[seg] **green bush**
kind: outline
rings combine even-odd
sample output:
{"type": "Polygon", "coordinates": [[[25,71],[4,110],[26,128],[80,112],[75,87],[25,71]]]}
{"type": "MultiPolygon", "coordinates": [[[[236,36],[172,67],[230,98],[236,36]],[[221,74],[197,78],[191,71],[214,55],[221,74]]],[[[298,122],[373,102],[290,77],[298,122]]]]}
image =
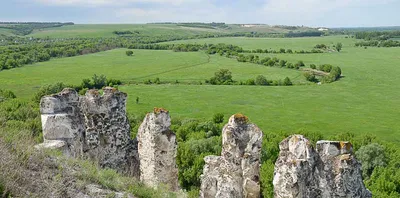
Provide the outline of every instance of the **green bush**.
{"type": "Polygon", "coordinates": [[[305,72],[304,75],[307,81],[314,82],[318,82],[318,80],[315,75],[311,72],[305,72]]]}
{"type": "Polygon", "coordinates": [[[0,89],[0,102],[2,102],[9,99],[13,99],[17,97],[16,96],[12,91],[8,90],[4,90],[0,89]]]}
{"type": "Polygon", "coordinates": [[[133,51],[129,50],[127,51],[126,52],[127,57],[128,56],[132,56],[133,55],[133,51]]]}
{"type": "Polygon", "coordinates": [[[246,81],[246,85],[256,85],[255,80],[253,79],[249,79],[246,81]]]}
{"type": "Polygon", "coordinates": [[[210,84],[215,85],[228,85],[233,83],[232,74],[228,69],[220,69],[219,71],[215,72],[214,77],[213,77],[209,80],[210,84]]]}
{"type": "Polygon", "coordinates": [[[290,79],[289,77],[286,77],[283,82],[284,87],[285,86],[289,86],[293,85],[293,84],[290,79]]]}
{"type": "Polygon", "coordinates": [[[362,146],[356,153],[357,159],[362,163],[362,167],[363,173],[364,178],[369,178],[373,171],[376,167],[385,167],[387,164],[387,160],[385,154],[385,148],[381,145],[377,143],[373,143],[365,146],[362,146]]]}
{"type": "Polygon", "coordinates": [[[310,64],[310,68],[312,69],[316,69],[316,65],[314,64],[310,64]]]}
{"type": "Polygon", "coordinates": [[[224,114],[222,113],[218,113],[214,114],[213,118],[213,122],[216,124],[218,124],[223,123],[224,119],[224,114]]]}
{"type": "Polygon", "coordinates": [[[259,75],[256,77],[255,84],[258,85],[265,86],[269,84],[268,81],[265,76],[261,75],[259,75]]]}
{"type": "Polygon", "coordinates": [[[55,94],[60,92],[65,88],[69,87],[73,87],[74,86],[69,86],[63,83],[59,82],[60,83],[57,83],[40,87],[40,88],[35,94],[33,98],[34,101],[38,103],[39,103],[42,97],[48,95],[55,94]]]}

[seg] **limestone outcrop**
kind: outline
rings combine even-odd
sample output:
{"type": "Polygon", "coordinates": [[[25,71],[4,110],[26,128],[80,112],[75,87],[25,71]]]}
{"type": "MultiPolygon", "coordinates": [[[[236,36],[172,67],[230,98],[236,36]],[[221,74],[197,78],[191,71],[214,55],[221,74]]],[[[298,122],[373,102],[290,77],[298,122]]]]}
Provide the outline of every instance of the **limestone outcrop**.
{"type": "Polygon", "coordinates": [[[127,95],[114,88],[106,87],[101,95],[97,90],[89,90],[85,96],[79,96],[75,90],[67,88],[58,94],[42,97],[40,105],[44,142],[43,144],[37,146],[37,148],[59,148],[65,153],[74,157],[94,159],[101,167],[112,168],[124,173],[135,176],[139,176],[139,163],[137,151],[137,141],[130,139],[130,128],[126,113],[126,101],[127,95]]]}
{"type": "Polygon", "coordinates": [[[221,156],[205,156],[205,164],[201,178],[200,197],[207,198],[221,197],[240,198],[244,197],[248,198],[259,197],[260,195],[259,174],[260,160],[262,141],[262,132],[256,125],[248,123],[248,118],[240,114],[237,114],[230,117],[228,124],[224,126],[222,134],[222,149],[221,156]]]}
{"type": "Polygon", "coordinates": [[[138,138],[138,150],[140,162],[140,180],[147,185],[156,187],[162,184],[166,185],[173,190],[178,190],[178,169],[176,163],[177,147],[176,136],[170,129],[171,121],[168,110],[160,108],[154,108],[153,112],[147,114],[139,129],[137,136],[138,138]]]}
{"type": "Polygon", "coordinates": [[[73,89],[68,89],[68,88],[57,94],[50,96],[46,96],[41,99],[40,106],[42,126],[44,142],[48,145],[48,141],[64,141],[68,148],[70,152],[66,151],[63,153],[68,153],[74,156],[79,156],[82,152],[83,142],[82,140],[85,129],[84,124],[84,120],[82,114],[80,110],[80,98],[77,92],[73,89]]]}
{"type": "Polygon", "coordinates": [[[365,198],[372,197],[371,193],[366,189],[362,181],[361,166],[355,158],[352,152],[352,146],[350,142],[327,141],[317,141],[316,151],[308,140],[300,135],[294,135],[287,138],[280,143],[280,153],[275,165],[274,177],[273,181],[274,187],[274,194],[276,198],[299,198],[306,197],[315,198],[319,197],[334,198],[346,197],[359,198],[365,198]]]}

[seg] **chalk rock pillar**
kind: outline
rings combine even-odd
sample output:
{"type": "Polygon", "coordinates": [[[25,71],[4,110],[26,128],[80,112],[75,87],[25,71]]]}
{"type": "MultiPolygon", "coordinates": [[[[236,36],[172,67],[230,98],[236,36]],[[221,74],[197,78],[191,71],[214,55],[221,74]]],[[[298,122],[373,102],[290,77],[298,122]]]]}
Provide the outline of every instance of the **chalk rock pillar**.
{"type": "Polygon", "coordinates": [[[86,128],[85,133],[84,149],[88,157],[98,162],[101,167],[111,168],[125,172],[129,166],[126,159],[127,153],[131,143],[129,123],[126,114],[126,101],[127,95],[110,86],[103,89],[104,94],[102,95],[96,90],[89,90],[83,98],[82,96],[82,111],[84,116],[85,128],[86,128]]]}
{"type": "Polygon", "coordinates": [[[149,186],[156,187],[162,184],[166,185],[172,189],[170,190],[178,190],[178,171],[176,163],[177,148],[176,137],[174,133],[170,129],[171,121],[168,110],[160,108],[154,108],[153,112],[147,114],[143,122],[140,126],[137,136],[138,142],[138,150],[140,162],[140,180],[149,186]]]}
{"type": "Polygon", "coordinates": [[[209,197],[221,197],[239,198],[243,197],[250,198],[255,198],[260,196],[259,176],[260,158],[262,142],[262,132],[256,125],[248,123],[248,118],[241,114],[237,114],[230,117],[228,124],[224,126],[222,134],[222,149],[221,156],[209,156],[205,157],[205,164],[203,172],[201,176],[201,182],[200,197],[208,198],[209,197]]]}
{"type": "Polygon", "coordinates": [[[79,94],[73,89],[66,88],[58,94],[43,97],[40,102],[40,108],[42,125],[44,142],[43,145],[37,147],[49,148],[62,147],[63,152],[70,154],[73,156],[77,156],[82,153],[81,147],[82,147],[81,141],[84,131],[84,125],[82,115],[79,108],[79,94]]]}
{"type": "Polygon", "coordinates": [[[293,135],[286,139],[280,143],[280,152],[279,157],[275,165],[274,178],[273,182],[274,186],[274,194],[276,198],[300,198],[304,197],[317,198],[321,197],[328,198],[368,198],[372,197],[371,193],[365,187],[363,183],[360,163],[354,158],[352,146],[350,142],[329,141],[317,141],[316,150],[312,147],[309,141],[300,135],[293,135]]]}
{"type": "Polygon", "coordinates": [[[345,198],[349,197],[356,198],[368,198],[372,197],[371,192],[365,188],[362,178],[361,164],[356,159],[353,154],[352,144],[350,142],[338,141],[318,141],[317,144],[316,149],[322,162],[319,165],[319,177],[320,188],[322,191],[322,197],[341,197],[345,198]]]}
{"type": "Polygon", "coordinates": [[[318,157],[309,140],[300,135],[293,135],[283,140],[279,145],[280,151],[279,156],[275,164],[274,177],[273,181],[274,189],[274,194],[276,198],[291,198],[314,197],[319,197],[320,193],[318,187],[318,183],[315,174],[316,165],[318,157]]]}

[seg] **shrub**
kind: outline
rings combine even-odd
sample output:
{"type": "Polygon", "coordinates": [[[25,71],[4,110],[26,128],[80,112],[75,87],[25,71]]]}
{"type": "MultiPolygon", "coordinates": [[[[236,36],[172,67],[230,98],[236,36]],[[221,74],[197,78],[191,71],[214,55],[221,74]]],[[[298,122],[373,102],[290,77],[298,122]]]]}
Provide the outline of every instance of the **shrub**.
{"type": "Polygon", "coordinates": [[[213,118],[213,122],[216,124],[218,124],[223,123],[224,119],[224,114],[222,113],[218,113],[214,114],[213,118]]]}
{"type": "Polygon", "coordinates": [[[269,84],[265,76],[261,75],[259,75],[256,77],[255,84],[258,85],[265,86],[269,84]]]}
{"type": "Polygon", "coordinates": [[[133,51],[129,50],[127,51],[126,52],[127,57],[128,56],[132,56],[133,55],[133,51]]]}
{"type": "Polygon", "coordinates": [[[296,68],[297,68],[305,66],[304,62],[303,61],[299,61],[295,64],[296,68]]]}
{"type": "Polygon", "coordinates": [[[287,48],[286,53],[292,53],[294,52],[290,49],[288,49],[287,48]]]}
{"type": "Polygon", "coordinates": [[[289,86],[293,85],[289,77],[286,77],[283,82],[284,87],[285,86],[289,86]]]}
{"type": "Polygon", "coordinates": [[[331,71],[333,66],[329,64],[322,64],[324,65],[319,65],[319,69],[320,71],[329,72],[331,71]]]}
{"type": "Polygon", "coordinates": [[[387,160],[385,154],[385,150],[383,146],[379,144],[375,143],[370,144],[365,146],[362,146],[356,153],[357,159],[361,161],[362,165],[363,174],[365,178],[369,178],[373,171],[376,167],[385,167],[387,163],[387,160]]]}
{"type": "Polygon", "coordinates": [[[279,63],[280,68],[281,67],[285,67],[287,62],[287,61],[284,60],[280,60],[279,63]]]}
{"type": "Polygon", "coordinates": [[[54,84],[43,86],[35,93],[33,100],[38,103],[39,103],[42,97],[48,95],[55,94],[60,92],[65,88],[70,87],[72,86],[68,86],[62,83],[56,83],[54,84]]]}
{"type": "Polygon", "coordinates": [[[312,69],[316,69],[316,65],[314,64],[310,64],[310,68],[312,69]]]}
{"type": "Polygon", "coordinates": [[[0,102],[10,99],[16,98],[15,94],[13,92],[8,90],[4,90],[0,89],[0,102]]]}
{"type": "Polygon", "coordinates": [[[161,84],[161,82],[159,78],[157,77],[153,82],[156,84],[161,84]]]}
{"type": "Polygon", "coordinates": [[[249,79],[246,81],[246,85],[256,85],[255,80],[253,79],[249,79]]]}
{"type": "Polygon", "coordinates": [[[318,81],[315,75],[311,72],[305,72],[304,75],[306,79],[307,80],[311,82],[317,82],[318,81]]]}
{"type": "Polygon", "coordinates": [[[232,73],[227,69],[220,69],[219,71],[215,72],[214,77],[213,77],[209,80],[210,84],[215,85],[228,85],[233,83],[232,77],[232,73]]]}

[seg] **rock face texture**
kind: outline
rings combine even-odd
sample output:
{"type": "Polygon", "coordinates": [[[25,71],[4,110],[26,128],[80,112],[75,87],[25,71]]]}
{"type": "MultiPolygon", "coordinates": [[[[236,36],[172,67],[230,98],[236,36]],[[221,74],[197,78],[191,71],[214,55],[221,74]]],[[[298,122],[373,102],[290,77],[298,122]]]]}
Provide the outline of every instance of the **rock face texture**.
{"type": "Polygon", "coordinates": [[[80,109],[79,95],[77,93],[74,89],[65,89],[58,94],[50,96],[46,96],[41,99],[40,105],[41,117],[44,141],[45,143],[56,140],[65,142],[71,152],[69,152],[71,155],[76,156],[80,155],[82,150],[82,136],[85,130],[84,125],[83,118],[80,109]]]}
{"type": "Polygon", "coordinates": [[[274,178],[273,182],[274,186],[274,194],[276,198],[299,198],[306,197],[315,198],[319,197],[330,198],[345,198],[349,197],[356,198],[367,198],[372,197],[371,193],[366,189],[362,181],[361,166],[354,157],[352,151],[352,145],[348,142],[322,141],[317,142],[316,151],[312,146],[309,140],[300,135],[294,135],[287,138],[280,143],[280,153],[275,165],[274,178]]]}
{"type": "Polygon", "coordinates": [[[80,97],[74,89],[65,89],[58,94],[43,97],[40,102],[44,143],[38,147],[46,148],[58,147],[62,148],[63,152],[75,157],[88,158],[95,160],[102,167],[112,168],[124,173],[135,176],[139,176],[139,163],[137,151],[137,141],[130,139],[130,128],[128,120],[126,116],[126,101],[127,95],[111,87],[107,87],[103,89],[104,94],[102,95],[96,90],[89,90],[85,96],[80,97]],[[64,146],[60,141],[64,141],[64,146]]]}
{"type": "Polygon", "coordinates": [[[138,138],[138,150],[140,162],[140,180],[147,185],[156,187],[161,184],[168,185],[173,190],[178,190],[178,169],[176,164],[177,146],[175,134],[170,130],[171,120],[167,110],[155,107],[154,112],[147,114],[139,129],[137,136],[138,138]]]}
{"type": "Polygon", "coordinates": [[[222,134],[222,149],[221,156],[209,156],[205,157],[205,164],[201,178],[200,197],[209,198],[218,197],[243,198],[241,197],[251,198],[260,196],[259,173],[261,148],[262,144],[262,132],[256,125],[248,123],[248,118],[240,114],[237,114],[230,117],[228,124],[224,126],[222,134]]]}

